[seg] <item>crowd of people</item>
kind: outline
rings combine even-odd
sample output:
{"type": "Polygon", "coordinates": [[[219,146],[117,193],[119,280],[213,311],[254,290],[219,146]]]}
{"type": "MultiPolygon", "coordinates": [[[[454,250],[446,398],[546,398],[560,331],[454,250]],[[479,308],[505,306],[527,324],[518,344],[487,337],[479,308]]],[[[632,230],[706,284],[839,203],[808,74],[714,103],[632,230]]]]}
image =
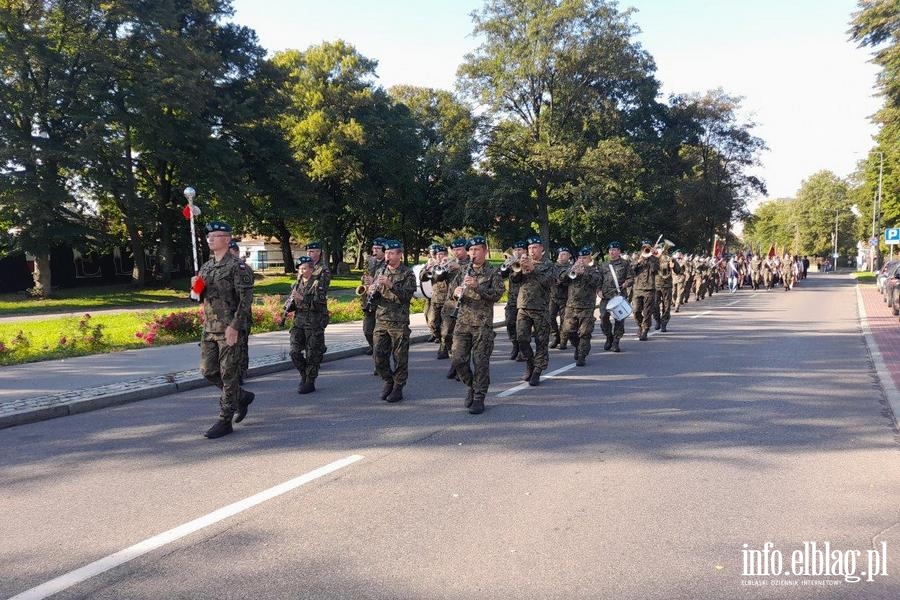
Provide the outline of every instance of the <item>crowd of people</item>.
{"type": "MultiPolygon", "coordinates": [[[[698,301],[723,290],[733,293],[744,287],[789,290],[805,277],[810,263],[798,257],[743,253],[727,257],[688,255],[676,250],[670,254],[672,244],[646,241],[630,256],[623,253],[620,242],[609,242],[605,254],[585,245],[576,250],[559,246],[554,262],[537,235],[515,243],[498,266],[490,264],[486,237],[456,238],[448,246],[432,244],[427,262],[413,268],[405,264],[403,244],[398,240],[375,238],[357,291],[363,308],[363,333],[376,375],[382,380],[380,399],[388,403],[400,402],[409,376],[410,304],[417,292],[427,298],[425,314],[438,360],[449,359],[447,378],[458,380],[465,388],[464,408],[471,414],[482,414],[490,381],[490,364],[494,347],[494,306],[506,292],[505,327],[512,347],[508,359],[525,363],[521,380],[537,387],[549,365],[550,349],[566,350],[571,346],[576,366],[586,366],[598,314],[606,352],[621,352],[626,320],[633,318],[640,341],[647,341],[651,327],[666,333],[672,313],[691,300],[698,301]]],[[[204,435],[214,439],[229,434],[245,417],[255,395],[242,387],[247,367],[247,348],[253,280],[252,270],[239,258],[229,225],[215,220],[207,225],[207,240],[212,256],[192,282],[192,289],[200,296],[205,316],[201,350],[201,373],[221,390],[219,418],[204,435]]],[[[285,303],[285,317],[294,314],[290,331],[291,359],[299,375],[298,394],[313,394],[325,348],[324,332],[329,322],[327,299],[332,274],[323,259],[321,243],[311,241],[298,261],[298,275],[285,303]]]]}

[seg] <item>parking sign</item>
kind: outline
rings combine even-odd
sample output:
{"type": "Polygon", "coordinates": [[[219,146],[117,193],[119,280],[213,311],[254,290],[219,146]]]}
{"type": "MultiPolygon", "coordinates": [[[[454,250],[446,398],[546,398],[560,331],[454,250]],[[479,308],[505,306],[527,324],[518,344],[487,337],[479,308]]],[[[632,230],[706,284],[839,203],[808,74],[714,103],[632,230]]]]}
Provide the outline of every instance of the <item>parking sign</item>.
{"type": "Polygon", "coordinates": [[[893,245],[900,244],[900,228],[886,228],[884,232],[885,243],[889,245],[893,245]]]}

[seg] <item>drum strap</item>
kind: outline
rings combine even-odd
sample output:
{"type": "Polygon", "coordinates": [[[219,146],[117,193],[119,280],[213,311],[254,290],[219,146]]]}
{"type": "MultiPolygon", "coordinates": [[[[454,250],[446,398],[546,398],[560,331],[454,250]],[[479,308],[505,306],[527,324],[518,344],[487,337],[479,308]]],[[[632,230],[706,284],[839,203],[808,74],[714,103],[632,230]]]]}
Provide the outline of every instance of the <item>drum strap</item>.
{"type": "Polygon", "coordinates": [[[615,271],[612,265],[608,264],[610,270],[613,277],[614,281],[617,291],[617,293],[621,294],[621,292],[617,276],[615,271]]]}

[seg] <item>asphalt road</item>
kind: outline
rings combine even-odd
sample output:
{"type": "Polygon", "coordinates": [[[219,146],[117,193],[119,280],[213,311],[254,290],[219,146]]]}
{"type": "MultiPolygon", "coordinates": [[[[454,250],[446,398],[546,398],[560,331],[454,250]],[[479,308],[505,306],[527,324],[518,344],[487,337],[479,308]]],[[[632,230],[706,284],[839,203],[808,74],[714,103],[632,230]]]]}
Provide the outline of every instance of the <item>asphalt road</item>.
{"type": "MultiPolygon", "coordinates": [[[[258,398],[235,434],[211,442],[200,436],[217,414],[210,388],[0,431],[0,598],[11,597],[340,459],[352,457],[335,471],[293,488],[144,553],[60,591],[54,598],[304,598],[539,599],[900,598],[900,447],[859,331],[853,283],[820,275],[790,292],[719,294],[672,317],[670,332],[637,343],[631,321],[621,354],[604,353],[597,343],[586,367],[566,369],[535,388],[517,388],[523,365],[506,360],[510,346],[499,329],[487,412],[475,417],[462,410],[462,385],[443,378],[449,362],[434,360],[436,346],[425,344],[411,348],[411,381],[399,406],[381,403],[368,356],[327,363],[312,396],[297,396],[295,373],[279,373],[251,381],[258,398]],[[779,553],[788,572],[794,551],[827,542],[838,555],[831,571],[867,571],[867,550],[887,548],[886,573],[855,583],[844,576],[748,575],[744,563],[747,553],[772,542],[766,564],[779,553]]],[[[573,365],[571,353],[552,350],[550,372],[573,365]]]]}

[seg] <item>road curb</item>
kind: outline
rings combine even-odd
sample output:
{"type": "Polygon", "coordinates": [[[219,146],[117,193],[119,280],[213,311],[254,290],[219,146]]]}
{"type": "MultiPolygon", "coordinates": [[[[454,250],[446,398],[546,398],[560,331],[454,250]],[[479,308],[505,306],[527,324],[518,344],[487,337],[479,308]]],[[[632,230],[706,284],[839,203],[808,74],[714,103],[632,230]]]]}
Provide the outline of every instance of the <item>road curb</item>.
{"type": "Polygon", "coordinates": [[[874,366],[876,376],[890,408],[894,426],[898,427],[898,415],[900,415],[900,393],[896,386],[869,327],[868,318],[859,284],[856,284],[856,291],[859,320],[865,342],[874,366]]]}
{"type": "MultiPolygon", "coordinates": [[[[18,410],[14,408],[0,415],[0,429],[7,428],[149,399],[210,386],[210,382],[200,375],[196,369],[155,376],[142,379],[96,387],[84,390],[56,393],[28,399],[27,403],[35,405],[18,410]]],[[[281,353],[252,360],[247,373],[248,378],[294,369],[292,361],[281,353]]],[[[368,345],[356,342],[344,342],[325,354],[323,363],[365,354],[368,345]]],[[[410,335],[410,344],[424,343],[430,338],[430,333],[410,335]]],[[[504,326],[506,321],[498,321],[493,324],[494,328],[504,326]]]]}

